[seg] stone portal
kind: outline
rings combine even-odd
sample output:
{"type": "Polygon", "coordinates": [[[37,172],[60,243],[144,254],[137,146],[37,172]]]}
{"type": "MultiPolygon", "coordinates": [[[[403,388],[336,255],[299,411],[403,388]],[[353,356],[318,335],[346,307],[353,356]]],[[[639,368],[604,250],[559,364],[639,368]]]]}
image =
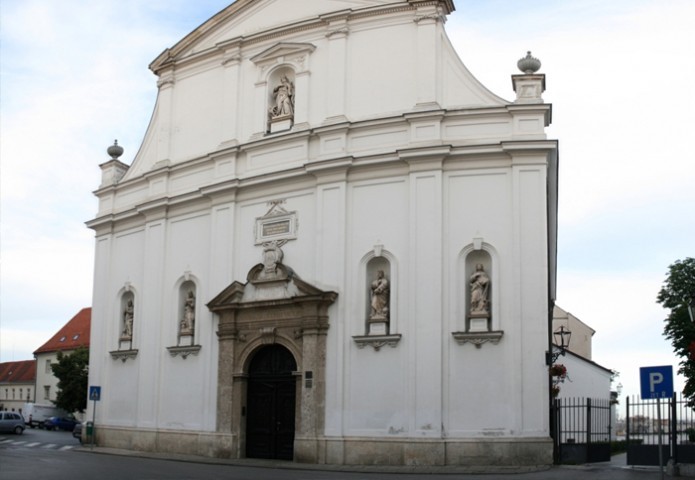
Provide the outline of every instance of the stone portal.
{"type": "MultiPolygon", "coordinates": [[[[247,277],[247,283],[234,282],[208,303],[208,308],[219,316],[218,337],[219,342],[217,408],[217,432],[232,435],[230,456],[234,458],[267,455],[271,448],[262,447],[261,443],[271,441],[286,442],[288,437],[259,439],[256,435],[262,428],[255,424],[257,412],[251,410],[251,400],[273,392],[258,390],[255,381],[259,374],[257,362],[265,362],[264,358],[274,356],[287,360],[282,368],[283,385],[272,386],[283,391],[277,394],[284,411],[279,430],[286,429],[289,416],[287,409],[290,404],[290,377],[294,379],[294,442],[293,451],[283,447],[275,448],[275,458],[293,457],[297,462],[316,463],[320,461],[319,446],[324,431],[326,335],[329,326],[328,309],[337,297],[337,293],[321,290],[299,279],[292,269],[281,263],[281,256],[275,256],[276,261],[265,261],[253,267],[247,277]],[[285,371],[290,363],[288,355],[295,361],[295,370],[290,373],[285,371]]],[[[273,250],[270,246],[265,252],[273,250]]]]}

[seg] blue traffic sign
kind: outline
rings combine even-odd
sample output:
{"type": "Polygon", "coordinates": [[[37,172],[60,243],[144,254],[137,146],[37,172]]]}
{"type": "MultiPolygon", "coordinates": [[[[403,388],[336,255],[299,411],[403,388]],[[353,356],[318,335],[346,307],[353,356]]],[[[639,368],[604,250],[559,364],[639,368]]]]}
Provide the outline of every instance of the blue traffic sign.
{"type": "Polygon", "coordinates": [[[673,396],[673,369],[671,365],[665,366],[641,367],[640,370],[641,396],[643,399],[652,398],[666,398],[673,396]]]}
{"type": "Polygon", "coordinates": [[[89,389],[89,399],[93,401],[100,401],[101,390],[101,386],[90,386],[89,389]]]}

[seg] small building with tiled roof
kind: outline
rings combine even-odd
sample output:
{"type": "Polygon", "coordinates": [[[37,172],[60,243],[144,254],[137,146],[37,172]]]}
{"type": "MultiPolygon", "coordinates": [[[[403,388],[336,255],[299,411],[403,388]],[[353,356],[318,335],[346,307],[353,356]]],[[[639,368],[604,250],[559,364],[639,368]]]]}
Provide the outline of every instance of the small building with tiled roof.
{"type": "Polygon", "coordinates": [[[36,404],[43,405],[52,405],[56,398],[58,380],[53,374],[51,365],[57,362],[58,352],[69,353],[80,347],[89,347],[90,342],[91,308],[89,307],[81,310],[71,319],[54,335],[33,353],[36,360],[36,404]]]}
{"type": "Polygon", "coordinates": [[[20,411],[25,402],[33,402],[35,398],[36,364],[36,360],[24,360],[22,361],[16,361],[0,363],[0,410],[15,411],[20,411]]]}

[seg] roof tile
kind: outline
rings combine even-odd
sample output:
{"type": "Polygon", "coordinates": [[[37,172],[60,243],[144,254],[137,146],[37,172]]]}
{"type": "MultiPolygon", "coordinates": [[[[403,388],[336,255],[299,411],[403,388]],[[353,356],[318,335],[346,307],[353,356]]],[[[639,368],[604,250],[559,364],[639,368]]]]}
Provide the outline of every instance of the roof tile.
{"type": "Polygon", "coordinates": [[[36,377],[36,360],[26,360],[22,361],[17,361],[0,363],[0,384],[21,383],[34,382],[36,377]]]}
{"type": "Polygon", "coordinates": [[[35,351],[34,354],[71,350],[73,350],[81,346],[89,347],[90,342],[91,308],[89,307],[81,310],[69,321],[50,339],[35,351]]]}

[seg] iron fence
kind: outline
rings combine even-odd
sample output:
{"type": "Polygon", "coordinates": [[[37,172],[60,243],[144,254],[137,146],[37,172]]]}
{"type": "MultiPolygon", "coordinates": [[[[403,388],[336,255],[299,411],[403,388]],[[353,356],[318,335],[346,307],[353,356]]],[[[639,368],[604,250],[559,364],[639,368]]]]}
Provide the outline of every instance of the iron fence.
{"type": "Polygon", "coordinates": [[[612,425],[611,404],[609,399],[575,398],[555,399],[553,407],[554,419],[555,463],[590,463],[610,460],[611,449],[610,445],[612,425]]]}
{"type": "Polygon", "coordinates": [[[637,397],[626,397],[626,424],[625,435],[627,446],[627,463],[631,465],[659,465],[659,434],[661,430],[662,457],[665,461],[670,458],[674,463],[695,463],[695,413],[681,394],[675,394],[671,397],[660,399],[641,399],[637,397]]]}

